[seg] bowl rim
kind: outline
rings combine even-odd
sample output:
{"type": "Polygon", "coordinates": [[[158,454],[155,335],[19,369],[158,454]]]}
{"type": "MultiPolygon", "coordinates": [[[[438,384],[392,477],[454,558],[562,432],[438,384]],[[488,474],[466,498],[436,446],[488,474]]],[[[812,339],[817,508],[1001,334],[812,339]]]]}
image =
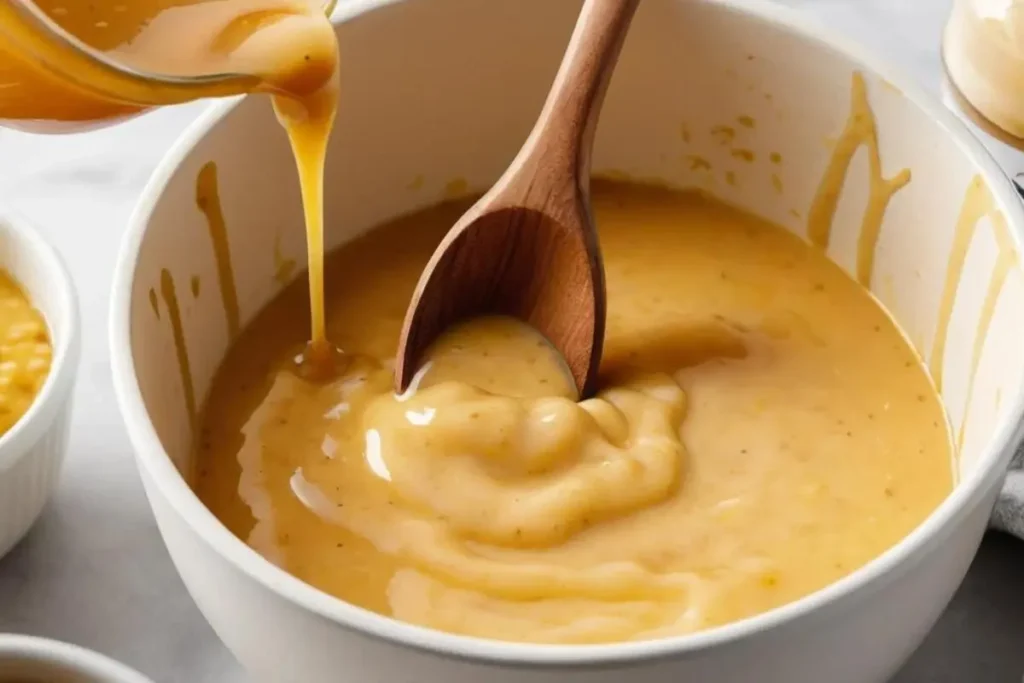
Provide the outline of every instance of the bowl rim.
{"type": "MultiPolygon", "coordinates": [[[[976,509],[1003,475],[1016,446],[1024,433],[1024,383],[1017,389],[975,467],[922,523],[892,547],[855,571],[816,592],[762,613],[699,632],[655,640],[593,645],[567,645],[516,643],[453,634],[403,622],[360,608],[325,593],[272,564],[229,531],[199,500],[166,453],[146,410],[131,354],[131,306],[135,267],[150,216],[174,173],[215,126],[237,107],[242,98],[214,104],[185,130],[158,166],[141,195],[123,239],[114,276],[110,316],[110,335],[114,388],[139,467],[160,495],[201,540],[235,569],[292,604],[352,632],[426,653],[465,661],[525,668],[588,668],[692,656],[792,623],[798,618],[820,620],[827,609],[836,610],[881,587],[912,568],[922,555],[953,532],[954,525],[976,509]]],[[[1024,206],[1007,175],[964,123],[901,67],[798,10],[766,0],[700,0],[726,11],[747,15],[816,44],[819,49],[838,52],[872,76],[891,84],[956,142],[965,160],[982,175],[1009,226],[1015,249],[1024,255],[1024,206]]],[[[341,4],[332,18],[337,24],[407,0],[352,0],[341,4]]]]}
{"type": "Polygon", "coordinates": [[[102,683],[152,683],[149,679],[138,672],[115,660],[98,652],[69,643],[42,637],[0,633],[0,661],[14,661],[37,662],[44,665],[51,664],[93,678],[102,683]]]}
{"type": "MultiPolygon", "coordinates": [[[[81,332],[80,327],[77,294],[65,262],[57,251],[23,215],[4,206],[0,211],[0,233],[7,233],[7,238],[17,243],[29,256],[29,267],[40,272],[47,285],[56,288],[57,298],[52,311],[41,310],[28,292],[23,292],[46,322],[52,349],[51,365],[47,378],[26,412],[8,431],[0,436],[0,475],[15,465],[32,447],[52,425],[61,401],[72,389],[78,364],[81,332]]],[[[21,289],[25,286],[11,275],[21,289]]]]}

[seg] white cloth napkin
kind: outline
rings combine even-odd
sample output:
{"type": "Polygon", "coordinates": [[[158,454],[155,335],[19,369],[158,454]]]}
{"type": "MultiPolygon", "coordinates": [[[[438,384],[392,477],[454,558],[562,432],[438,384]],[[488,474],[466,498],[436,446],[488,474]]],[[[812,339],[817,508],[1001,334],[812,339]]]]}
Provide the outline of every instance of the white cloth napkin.
{"type": "Polygon", "coordinates": [[[991,522],[992,527],[1012,534],[1024,540],[1024,448],[1020,448],[1015,455],[1011,463],[1005,482],[994,511],[991,522]]]}

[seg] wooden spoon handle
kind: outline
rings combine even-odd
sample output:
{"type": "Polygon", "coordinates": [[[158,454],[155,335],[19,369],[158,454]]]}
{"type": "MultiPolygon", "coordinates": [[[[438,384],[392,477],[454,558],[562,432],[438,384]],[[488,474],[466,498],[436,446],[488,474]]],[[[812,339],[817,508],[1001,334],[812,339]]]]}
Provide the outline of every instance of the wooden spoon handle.
{"type": "Polygon", "coordinates": [[[585,0],[572,36],[540,116],[519,157],[526,166],[530,160],[543,160],[543,168],[534,168],[535,173],[551,172],[569,178],[575,177],[585,192],[589,189],[590,162],[593,143],[602,103],[630,24],[640,0],[585,0]]]}

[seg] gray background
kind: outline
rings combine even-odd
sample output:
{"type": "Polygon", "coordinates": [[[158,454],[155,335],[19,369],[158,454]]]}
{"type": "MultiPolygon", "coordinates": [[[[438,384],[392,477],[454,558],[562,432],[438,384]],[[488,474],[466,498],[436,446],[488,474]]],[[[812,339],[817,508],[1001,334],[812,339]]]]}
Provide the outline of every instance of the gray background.
{"type": "MultiPolygon", "coordinates": [[[[58,494],[28,538],[0,563],[0,630],[49,636],[81,644],[119,658],[162,683],[243,683],[246,679],[195,608],[172,567],[142,493],[125,434],[113,400],[106,341],[107,295],[120,237],[136,197],[164,150],[202,108],[201,104],[158,112],[111,130],[57,139],[37,138],[0,130],[0,200],[34,219],[65,256],[80,292],[84,325],[84,345],[70,455],[58,494]]],[[[1018,683],[1024,673],[1024,542],[990,533],[960,591],[933,632],[895,680],[899,683],[1018,683]]],[[[939,80],[938,42],[949,0],[786,0],[900,62],[910,74],[937,92],[939,80]]]]}

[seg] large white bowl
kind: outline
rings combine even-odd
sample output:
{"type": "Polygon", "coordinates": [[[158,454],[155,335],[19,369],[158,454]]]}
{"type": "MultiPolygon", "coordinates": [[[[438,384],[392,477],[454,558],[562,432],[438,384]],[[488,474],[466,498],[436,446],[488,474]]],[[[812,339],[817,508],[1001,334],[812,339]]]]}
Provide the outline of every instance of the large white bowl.
{"type": "MultiPolygon", "coordinates": [[[[168,268],[182,289],[194,274],[205,284],[201,296],[181,295],[183,327],[196,394],[204,396],[229,343],[210,237],[194,199],[196,173],[210,160],[219,166],[221,194],[243,324],[275,295],[275,241],[286,256],[302,260],[304,242],[294,163],[266,100],[254,99],[217,106],[184,135],[153,178],[128,230],[115,279],[111,335],[115,386],[159,528],[187,587],[216,632],[255,677],[265,681],[390,683],[513,682],[603,683],[672,681],[860,683],[885,680],[915,648],[944,608],[972,561],[1020,430],[1024,283],[1017,268],[1010,273],[986,336],[971,400],[966,399],[974,339],[997,254],[988,219],[978,226],[957,291],[946,352],[943,399],[956,429],[968,415],[957,489],[916,531],[881,557],[828,588],[771,612],[695,635],[658,641],[597,646],[534,646],[460,637],[400,623],[336,600],[278,569],[229,532],[197,499],[181,474],[189,460],[189,424],[170,325],[152,310],[149,295],[168,268]]],[[[642,4],[613,82],[598,134],[595,167],[707,189],[802,234],[808,206],[849,112],[852,74],[863,71],[878,121],[885,174],[909,166],[914,179],[891,203],[879,241],[873,290],[927,357],[934,336],[954,230],[966,190],[976,174],[988,185],[1012,232],[1013,250],[1020,246],[1024,215],[1009,182],[957,119],[889,65],[791,12],[767,2],[648,0],[642,4]],[[710,128],[743,115],[756,118],[756,128],[742,131],[758,162],[739,163],[709,135],[710,128]],[[769,151],[782,153],[782,195],[773,190],[769,151]],[[712,162],[717,182],[685,159],[696,153],[712,162]],[[738,188],[722,181],[725,169],[737,172],[738,188]]],[[[436,202],[454,187],[486,188],[511,159],[536,115],[568,37],[579,3],[571,0],[410,0],[396,2],[351,1],[342,5],[343,106],[329,155],[327,247],[336,247],[388,217],[436,202]]],[[[863,150],[854,160],[837,216],[830,256],[850,271],[869,177],[863,150]]]]}
{"type": "Polygon", "coordinates": [[[67,447],[70,423],[72,397],[80,350],[80,331],[76,295],[70,276],[57,253],[25,219],[7,210],[0,210],[0,267],[18,282],[31,302],[41,313],[47,325],[52,345],[52,358],[49,376],[27,412],[13,427],[0,437],[0,559],[24,536],[35,522],[56,487],[67,447]]]}

